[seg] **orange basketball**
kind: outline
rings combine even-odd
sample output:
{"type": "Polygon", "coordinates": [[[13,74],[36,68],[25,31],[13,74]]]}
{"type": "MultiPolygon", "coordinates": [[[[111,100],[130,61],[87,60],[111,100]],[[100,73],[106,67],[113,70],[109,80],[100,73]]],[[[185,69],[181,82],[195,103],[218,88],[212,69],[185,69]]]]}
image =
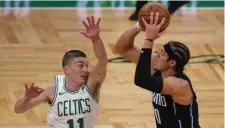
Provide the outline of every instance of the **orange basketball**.
{"type": "Polygon", "coordinates": [[[150,16],[151,12],[154,12],[154,17],[157,11],[158,13],[159,11],[159,17],[158,24],[160,23],[163,18],[164,17],[165,17],[165,21],[163,25],[160,30],[160,32],[164,31],[169,25],[170,21],[170,14],[168,10],[163,4],[156,2],[150,2],[146,4],[141,8],[141,9],[138,15],[138,19],[140,27],[144,30],[145,30],[145,26],[142,20],[142,16],[148,24],[150,21],[150,16]]]}

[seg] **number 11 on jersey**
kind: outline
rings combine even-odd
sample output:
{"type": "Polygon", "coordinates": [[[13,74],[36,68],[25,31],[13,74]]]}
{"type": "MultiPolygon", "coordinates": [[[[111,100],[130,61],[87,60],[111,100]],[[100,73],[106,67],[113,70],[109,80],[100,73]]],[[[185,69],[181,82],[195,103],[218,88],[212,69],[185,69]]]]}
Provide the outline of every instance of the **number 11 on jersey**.
{"type": "MultiPolygon", "coordinates": [[[[79,118],[77,121],[78,125],[79,123],[79,128],[84,128],[84,123],[83,118],[79,118]]],[[[74,120],[73,119],[69,119],[68,121],[67,119],[67,123],[69,127],[67,128],[74,128],[74,120]]]]}
{"type": "Polygon", "coordinates": [[[158,109],[154,109],[154,112],[156,120],[160,125],[161,123],[160,114],[158,109]]]}

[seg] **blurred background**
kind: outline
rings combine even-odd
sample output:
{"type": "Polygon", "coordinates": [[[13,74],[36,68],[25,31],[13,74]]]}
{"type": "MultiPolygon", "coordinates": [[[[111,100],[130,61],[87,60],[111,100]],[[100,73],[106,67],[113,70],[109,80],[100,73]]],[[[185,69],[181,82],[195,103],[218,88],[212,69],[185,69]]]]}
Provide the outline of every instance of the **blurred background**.
{"type": "MultiPolygon", "coordinates": [[[[74,49],[79,49],[83,51],[87,54],[91,64],[95,58],[91,42],[78,33],[83,30],[82,20],[85,20],[87,16],[93,15],[97,17],[101,17],[101,36],[105,44],[109,60],[107,71],[107,76],[101,91],[99,114],[96,124],[96,128],[155,128],[155,121],[151,101],[151,92],[146,91],[135,86],[133,82],[134,77],[135,65],[114,52],[114,46],[120,35],[130,26],[137,22],[137,15],[140,9],[145,3],[150,1],[132,1],[124,0],[118,1],[114,0],[110,1],[77,1],[73,0],[67,1],[63,0],[53,1],[19,0],[15,1],[3,0],[0,3],[0,107],[0,128],[46,127],[46,115],[48,111],[48,104],[43,104],[23,114],[15,114],[13,108],[16,100],[24,95],[24,84],[34,82],[42,88],[44,82],[52,82],[54,75],[63,74],[61,66],[62,57],[67,50],[74,49]]],[[[154,51],[159,50],[163,44],[171,40],[175,40],[185,43],[190,49],[191,53],[191,57],[185,71],[192,81],[193,86],[197,94],[198,98],[200,117],[200,123],[203,128],[224,128],[224,1],[198,1],[194,0],[186,1],[159,1],[168,8],[171,14],[171,22],[165,34],[157,40],[154,47],[154,51]]],[[[143,45],[144,34],[140,33],[135,40],[135,44],[143,45]]]]}

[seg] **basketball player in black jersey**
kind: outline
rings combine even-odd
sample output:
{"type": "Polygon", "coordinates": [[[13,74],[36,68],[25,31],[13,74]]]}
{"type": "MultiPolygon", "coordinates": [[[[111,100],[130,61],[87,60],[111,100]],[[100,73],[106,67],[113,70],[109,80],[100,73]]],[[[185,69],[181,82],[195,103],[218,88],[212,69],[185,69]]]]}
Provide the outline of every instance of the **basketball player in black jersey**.
{"type": "Polygon", "coordinates": [[[151,12],[150,21],[149,25],[143,18],[146,27],[145,34],[145,39],[144,44],[141,49],[134,44],[134,40],[137,35],[142,31],[138,24],[133,26],[129,28],[121,35],[116,44],[115,48],[118,53],[127,58],[133,62],[137,63],[135,74],[135,85],[147,90],[153,92],[152,97],[152,102],[154,110],[155,115],[155,119],[157,128],[200,128],[198,117],[198,105],[196,100],[197,98],[192,86],[191,82],[187,76],[183,72],[184,67],[188,62],[190,57],[190,53],[188,48],[184,44],[175,41],[171,41],[163,45],[163,47],[159,53],[152,53],[152,48],[155,41],[160,35],[159,31],[161,26],[166,21],[161,19],[161,23],[157,25],[158,21],[158,13],[156,13],[156,17],[154,18],[151,12]]]}

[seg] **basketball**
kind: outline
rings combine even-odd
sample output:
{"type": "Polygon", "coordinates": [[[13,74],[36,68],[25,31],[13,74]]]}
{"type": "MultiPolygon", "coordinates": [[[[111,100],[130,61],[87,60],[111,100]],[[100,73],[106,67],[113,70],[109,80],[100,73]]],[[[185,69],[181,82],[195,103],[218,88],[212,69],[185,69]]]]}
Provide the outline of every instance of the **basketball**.
{"type": "Polygon", "coordinates": [[[138,14],[138,19],[140,27],[144,30],[145,30],[145,26],[142,20],[142,16],[148,24],[150,21],[150,16],[151,12],[154,12],[154,18],[156,14],[156,12],[159,12],[159,17],[158,24],[160,23],[164,16],[165,18],[165,22],[162,26],[160,30],[160,32],[164,31],[169,26],[170,20],[170,14],[167,8],[167,6],[166,8],[163,4],[156,2],[150,2],[148,3],[143,6],[138,14]]]}

